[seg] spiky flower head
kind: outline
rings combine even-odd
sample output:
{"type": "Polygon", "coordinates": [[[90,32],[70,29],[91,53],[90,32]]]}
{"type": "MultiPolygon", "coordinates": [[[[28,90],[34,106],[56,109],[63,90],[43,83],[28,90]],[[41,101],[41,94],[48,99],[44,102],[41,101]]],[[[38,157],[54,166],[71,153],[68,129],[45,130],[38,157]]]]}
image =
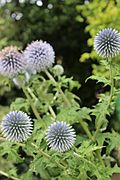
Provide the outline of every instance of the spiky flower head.
{"type": "Polygon", "coordinates": [[[27,67],[26,67],[28,71],[30,71],[35,72],[33,71],[39,72],[44,70],[50,67],[51,67],[54,62],[55,58],[55,54],[53,48],[49,43],[45,42],[41,41],[43,40],[38,41],[39,40],[35,41],[28,45],[23,54],[26,61],[27,67]]]}
{"type": "Polygon", "coordinates": [[[102,30],[98,32],[98,33],[95,38],[94,43],[94,48],[98,54],[104,58],[109,58],[114,57],[120,53],[120,34],[117,30],[110,28],[106,28],[102,30]]]}
{"type": "Polygon", "coordinates": [[[64,152],[70,149],[73,145],[75,143],[76,137],[74,129],[68,124],[67,123],[62,121],[57,121],[59,122],[55,122],[48,127],[48,130],[46,136],[46,141],[47,141],[50,148],[56,151],[60,152],[64,152]]]}
{"type": "Polygon", "coordinates": [[[11,46],[9,47],[7,47],[0,51],[0,74],[4,76],[6,76],[10,78],[12,78],[18,75],[18,73],[19,73],[23,70],[24,66],[23,57],[22,59],[22,54],[18,51],[17,47],[11,46]]]}
{"type": "Polygon", "coordinates": [[[58,64],[53,67],[53,72],[55,76],[59,76],[63,74],[64,72],[63,66],[58,64]]]}
{"type": "Polygon", "coordinates": [[[31,135],[33,127],[31,118],[25,113],[21,111],[13,111],[9,113],[4,117],[4,118],[1,124],[1,128],[3,136],[7,139],[11,141],[17,142],[21,142],[27,140],[30,135],[31,135]]]}

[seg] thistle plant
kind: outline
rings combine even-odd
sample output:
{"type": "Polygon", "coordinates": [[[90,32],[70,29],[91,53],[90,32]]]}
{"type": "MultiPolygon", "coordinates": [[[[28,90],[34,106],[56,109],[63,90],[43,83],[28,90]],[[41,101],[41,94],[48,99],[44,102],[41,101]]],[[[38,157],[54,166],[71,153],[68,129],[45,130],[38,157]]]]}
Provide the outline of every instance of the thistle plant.
{"type": "MultiPolygon", "coordinates": [[[[110,74],[110,83],[111,89],[109,98],[108,102],[106,106],[106,112],[109,107],[111,103],[114,91],[114,79],[113,70],[112,59],[120,53],[120,34],[117,30],[110,28],[106,28],[102,30],[96,35],[94,42],[94,48],[99,55],[104,58],[108,61],[109,70],[110,74]]],[[[101,119],[101,114],[100,117],[98,119],[98,125],[95,132],[94,137],[96,138],[97,135],[103,122],[101,119]]]]}
{"type": "MultiPolygon", "coordinates": [[[[119,138],[120,140],[120,135],[116,132],[107,132],[108,116],[111,116],[111,106],[114,110],[114,102],[116,95],[116,88],[114,82],[117,80],[115,76],[115,69],[113,65],[113,58],[120,53],[120,37],[119,32],[111,28],[107,28],[100,31],[96,36],[94,42],[94,48],[99,56],[107,60],[103,60],[106,68],[110,73],[110,77],[102,79],[94,77],[99,81],[111,87],[110,93],[101,94],[98,102],[93,108],[81,107],[81,102],[79,97],[73,93],[74,89],[79,89],[80,85],[78,81],[73,80],[73,78],[65,77],[62,65],[57,65],[53,66],[55,59],[55,54],[51,45],[46,42],[41,41],[35,41],[28,45],[22,55],[25,64],[24,68],[24,72],[27,70],[30,74],[28,82],[23,84],[22,88],[24,95],[15,99],[10,106],[10,112],[3,119],[1,123],[1,135],[0,139],[1,143],[0,147],[1,157],[5,161],[6,155],[13,165],[16,163],[23,163],[26,167],[27,171],[18,174],[14,166],[14,173],[10,171],[10,166],[6,172],[0,170],[0,174],[13,179],[24,179],[33,177],[40,179],[86,179],[94,179],[103,180],[110,179],[113,172],[120,172],[120,168],[117,166],[117,162],[115,158],[115,165],[111,166],[112,160],[111,154],[114,149],[119,149],[120,145],[119,138]],[[29,162],[25,163],[27,158],[29,162]]],[[[9,72],[14,72],[12,77],[18,75],[19,71],[15,69],[9,72]]],[[[1,68],[4,63],[0,64],[1,68]]]]}

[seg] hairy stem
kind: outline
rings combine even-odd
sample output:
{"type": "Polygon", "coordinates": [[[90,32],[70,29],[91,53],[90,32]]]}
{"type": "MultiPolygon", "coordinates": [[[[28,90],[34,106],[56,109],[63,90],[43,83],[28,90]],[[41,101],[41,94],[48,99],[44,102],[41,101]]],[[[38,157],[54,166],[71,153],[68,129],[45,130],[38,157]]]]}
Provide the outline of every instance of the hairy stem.
{"type": "MultiPolygon", "coordinates": [[[[27,87],[27,90],[31,96],[36,102],[38,99],[29,87],[27,87]]],[[[50,112],[54,119],[56,118],[56,115],[52,107],[49,105],[49,107],[48,107],[50,112]]]]}
{"type": "MultiPolygon", "coordinates": [[[[42,154],[43,156],[49,159],[51,159],[51,156],[46,153],[42,150],[37,147],[34,143],[30,143],[37,149],[38,149],[38,153],[42,154]]],[[[55,160],[55,162],[59,168],[60,167],[62,169],[66,169],[66,167],[62,165],[62,164],[55,160]]]]}
{"type": "Polygon", "coordinates": [[[103,160],[101,156],[101,153],[99,149],[98,149],[95,151],[98,158],[102,165],[105,167],[104,161],[103,160]]]}
{"type": "MultiPolygon", "coordinates": [[[[71,105],[69,101],[65,95],[60,87],[59,86],[59,91],[63,98],[65,103],[66,103],[67,106],[71,106],[71,105]]],[[[46,70],[45,72],[48,77],[51,81],[53,81],[54,84],[56,87],[57,83],[53,76],[46,70]]]]}
{"type": "Polygon", "coordinates": [[[41,120],[41,118],[39,114],[39,113],[34,105],[34,103],[32,101],[31,97],[27,91],[26,87],[22,86],[23,91],[29,102],[33,112],[35,116],[38,120],[41,120]]]}
{"type": "Polygon", "coordinates": [[[52,107],[49,105],[49,110],[54,119],[56,119],[56,115],[52,107]]]}
{"type": "Polygon", "coordinates": [[[16,177],[12,176],[7,173],[4,172],[0,170],[0,174],[7,177],[8,178],[10,178],[14,180],[21,180],[16,177]]]}
{"type": "Polygon", "coordinates": [[[89,138],[90,139],[93,141],[93,137],[89,129],[87,124],[81,119],[79,120],[80,124],[85,132],[89,138]]]}
{"type": "Polygon", "coordinates": [[[27,90],[31,96],[36,102],[37,98],[29,87],[25,87],[27,88],[27,90]]]}

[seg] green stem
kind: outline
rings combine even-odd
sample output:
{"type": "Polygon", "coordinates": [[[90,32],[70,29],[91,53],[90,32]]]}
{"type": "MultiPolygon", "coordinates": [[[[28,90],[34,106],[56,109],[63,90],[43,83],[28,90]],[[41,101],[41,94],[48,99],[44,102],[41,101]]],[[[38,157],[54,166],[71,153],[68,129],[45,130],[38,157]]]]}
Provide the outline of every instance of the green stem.
{"type": "Polygon", "coordinates": [[[36,144],[33,143],[30,144],[35,147],[42,155],[45,156],[45,157],[50,158],[50,156],[46,153],[45,152],[38,148],[38,146],[36,144]],[[38,149],[39,149],[39,150],[38,149]]]}
{"type": "MultiPolygon", "coordinates": [[[[37,151],[45,157],[49,159],[51,159],[51,156],[44,152],[44,151],[40,149],[37,151]]],[[[55,162],[58,166],[59,167],[62,169],[66,169],[66,167],[65,167],[61,164],[55,160],[55,162]]],[[[37,150],[38,148],[34,143],[31,143],[37,150]]]]}
{"type": "Polygon", "coordinates": [[[104,161],[103,160],[101,156],[100,150],[98,149],[95,151],[98,158],[103,166],[105,167],[104,161]]]}
{"type": "Polygon", "coordinates": [[[25,87],[27,88],[27,90],[33,99],[36,101],[39,100],[37,98],[29,87],[25,87]]]}
{"type": "MultiPolygon", "coordinates": [[[[65,103],[66,103],[67,106],[71,106],[71,104],[65,95],[60,87],[59,86],[59,91],[63,98],[65,103]]],[[[56,87],[57,83],[56,81],[51,74],[46,70],[45,72],[48,77],[52,82],[53,80],[53,82],[56,87]]]]}
{"type": "Polygon", "coordinates": [[[112,100],[113,95],[114,91],[114,82],[112,68],[112,63],[110,61],[110,78],[111,88],[110,93],[110,97],[109,101],[108,106],[109,107],[112,100]]]}
{"type": "MultiPolygon", "coordinates": [[[[35,96],[35,95],[28,86],[27,89],[32,98],[36,101],[39,99],[35,96]]],[[[50,105],[49,106],[49,110],[54,119],[56,118],[55,112],[54,111],[50,105]]]]}
{"type": "Polygon", "coordinates": [[[80,124],[89,138],[90,139],[93,141],[94,140],[92,135],[86,123],[81,119],[79,120],[80,124]]]}
{"type": "Polygon", "coordinates": [[[22,87],[23,91],[29,102],[35,116],[38,120],[41,120],[39,113],[34,105],[34,103],[33,103],[31,98],[26,89],[23,85],[22,87]]]}
{"type": "MultiPolygon", "coordinates": [[[[108,103],[106,107],[106,109],[108,109],[112,100],[113,95],[114,91],[114,82],[112,69],[112,65],[111,60],[109,61],[110,65],[110,70],[109,68],[110,76],[110,87],[111,85],[110,93],[110,97],[108,103]]],[[[94,139],[96,139],[98,133],[99,133],[102,123],[102,120],[98,125],[94,134],[94,139]]],[[[97,121],[99,122],[99,119],[101,119],[103,115],[102,112],[101,112],[99,116],[97,121]]]]}
{"type": "MultiPolygon", "coordinates": [[[[102,124],[102,123],[103,122],[99,123],[94,134],[94,142],[96,139],[97,135],[99,132],[100,128],[102,124]]],[[[97,121],[99,122],[99,118],[100,120],[103,114],[101,114],[103,113],[99,114],[97,121]]]]}
{"type": "MultiPolygon", "coordinates": [[[[93,141],[95,141],[95,140],[90,131],[86,123],[81,119],[79,120],[81,121],[79,121],[82,127],[89,138],[90,139],[93,141]]],[[[104,163],[103,159],[102,158],[99,150],[96,150],[96,154],[99,160],[103,166],[105,166],[104,163]]]]}
{"type": "Polygon", "coordinates": [[[16,177],[10,175],[0,170],[0,174],[7,177],[12,179],[15,180],[21,180],[16,177]]]}
{"type": "Polygon", "coordinates": [[[49,110],[54,119],[56,119],[56,115],[52,107],[49,105],[49,110]]]}

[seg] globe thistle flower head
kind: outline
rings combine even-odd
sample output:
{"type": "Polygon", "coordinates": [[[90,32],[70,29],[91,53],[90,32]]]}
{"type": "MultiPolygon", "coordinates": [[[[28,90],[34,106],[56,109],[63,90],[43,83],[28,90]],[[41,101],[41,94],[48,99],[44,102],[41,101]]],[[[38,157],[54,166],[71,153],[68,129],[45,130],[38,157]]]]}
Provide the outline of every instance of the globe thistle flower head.
{"type": "Polygon", "coordinates": [[[23,57],[22,59],[22,54],[18,51],[17,47],[9,46],[11,47],[7,47],[0,51],[0,74],[4,76],[6,76],[10,78],[12,78],[18,75],[18,73],[19,73],[23,70],[24,66],[23,57]]]}
{"type": "Polygon", "coordinates": [[[48,130],[46,136],[46,140],[48,144],[49,147],[53,150],[60,152],[64,152],[69,150],[73,145],[75,143],[76,137],[74,129],[68,124],[67,123],[62,121],[57,121],[59,122],[55,122],[48,127],[48,130]]]}
{"type": "Polygon", "coordinates": [[[102,30],[98,32],[98,33],[95,38],[94,43],[94,48],[99,55],[104,58],[110,58],[114,57],[120,53],[120,34],[117,30],[110,28],[106,28],[102,30]]]}
{"type": "Polygon", "coordinates": [[[42,71],[50,67],[51,67],[54,62],[55,58],[55,54],[53,49],[51,45],[49,43],[45,42],[41,41],[43,40],[38,41],[39,40],[35,41],[28,45],[23,54],[26,61],[26,65],[28,66],[25,68],[29,71],[36,72],[34,71],[38,72],[42,71]]]}
{"type": "Polygon", "coordinates": [[[31,135],[33,127],[31,119],[27,114],[21,111],[13,111],[9,113],[8,113],[4,118],[1,124],[1,128],[3,136],[7,139],[11,141],[17,142],[21,142],[27,140],[30,135],[31,135]]]}

